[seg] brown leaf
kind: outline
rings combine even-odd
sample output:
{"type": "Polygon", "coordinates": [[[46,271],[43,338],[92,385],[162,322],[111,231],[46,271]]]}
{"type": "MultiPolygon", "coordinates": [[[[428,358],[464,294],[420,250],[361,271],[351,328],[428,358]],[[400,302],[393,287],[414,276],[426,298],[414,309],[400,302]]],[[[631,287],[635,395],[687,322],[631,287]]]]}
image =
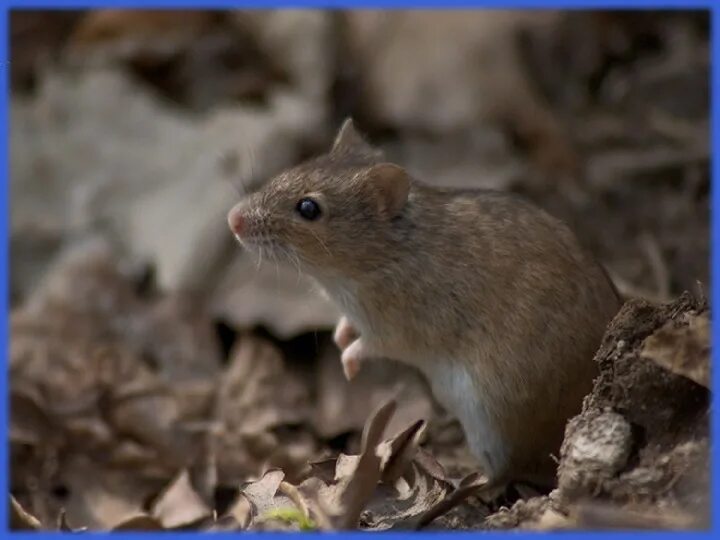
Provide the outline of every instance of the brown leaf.
{"type": "Polygon", "coordinates": [[[362,451],[354,473],[341,497],[342,514],[337,521],[339,529],[350,529],[356,527],[362,511],[370,499],[381,476],[381,460],[377,453],[376,448],[389,421],[396,407],[395,401],[391,400],[379,407],[367,423],[363,434],[362,451]]]}
{"type": "Polygon", "coordinates": [[[380,485],[363,513],[362,528],[368,530],[377,530],[412,529],[419,516],[444,499],[451,487],[447,484],[421,473],[416,472],[416,474],[398,479],[392,486],[386,485],[380,485]]]}
{"type": "Polygon", "coordinates": [[[320,461],[310,462],[311,476],[318,478],[327,484],[335,483],[335,474],[337,458],[328,458],[320,461]]]}
{"type": "Polygon", "coordinates": [[[241,488],[239,496],[230,512],[236,516],[235,520],[245,528],[249,526],[252,530],[271,530],[281,526],[283,530],[300,530],[300,524],[293,521],[282,523],[276,523],[278,514],[290,510],[297,511],[306,519],[311,517],[309,505],[300,489],[284,480],[284,473],[279,470],[269,470],[258,480],[248,483],[241,488]]]}
{"type": "Polygon", "coordinates": [[[330,516],[329,523],[320,528],[356,528],[359,520],[361,528],[375,530],[413,528],[419,517],[442,501],[452,489],[452,485],[446,480],[444,470],[435,460],[417,447],[418,437],[424,425],[423,420],[413,423],[394,437],[379,443],[380,437],[390,420],[394,402],[389,401],[368,419],[364,432],[362,453],[358,456],[339,455],[336,459],[314,463],[311,469],[315,474],[303,482],[298,489],[304,496],[318,523],[322,522],[322,516],[330,516]]]}
{"type": "Polygon", "coordinates": [[[68,521],[75,527],[87,527],[93,530],[107,530],[128,517],[142,513],[143,503],[163,485],[155,478],[147,477],[142,469],[134,469],[134,474],[129,474],[127,470],[109,468],[78,453],[62,463],[59,480],[67,489],[70,495],[64,502],[68,521]]]}
{"type": "Polygon", "coordinates": [[[646,339],[640,354],[644,358],[649,359],[666,369],[674,373],[685,377],[705,387],[710,389],[710,324],[707,314],[689,316],[688,324],[680,327],[672,320],[646,339]]]}
{"type": "Polygon", "coordinates": [[[250,525],[252,518],[252,505],[249,499],[243,495],[239,495],[235,502],[230,508],[227,515],[232,518],[238,528],[244,530],[250,525]]]}
{"type": "Polygon", "coordinates": [[[246,478],[248,473],[260,470],[266,463],[273,467],[281,466],[289,475],[305,466],[315,450],[315,440],[303,434],[294,434],[290,440],[284,441],[279,433],[284,426],[294,426],[306,422],[310,413],[310,398],[306,384],[286,368],[284,359],[279,349],[267,340],[250,335],[243,335],[231,354],[231,361],[217,391],[215,418],[220,427],[213,435],[218,472],[224,483],[239,482],[246,478]]]}
{"type": "Polygon", "coordinates": [[[134,41],[143,40],[155,42],[162,37],[183,38],[183,42],[197,36],[202,30],[213,22],[214,17],[213,13],[204,11],[172,11],[150,10],[116,10],[108,9],[89,12],[81,21],[71,37],[71,46],[81,48],[95,47],[106,44],[120,44],[129,40],[134,41]]]}
{"type": "MultiPolygon", "coordinates": [[[[236,520],[232,515],[224,515],[205,527],[201,527],[200,531],[207,532],[234,532],[244,530],[247,525],[243,525],[236,520]]],[[[248,505],[247,501],[245,501],[248,505]]]]}
{"type": "MultiPolygon", "coordinates": [[[[260,479],[246,484],[240,490],[240,495],[245,497],[250,503],[252,507],[254,517],[264,514],[276,507],[275,497],[278,491],[279,487],[285,476],[281,470],[273,469],[264,473],[260,479]]],[[[244,511],[241,506],[239,509],[242,513],[244,511]]]]}
{"type": "Polygon", "coordinates": [[[43,527],[39,520],[23,509],[17,500],[10,494],[9,522],[10,528],[12,530],[39,530],[43,527]]]}
{"type": "Polygon", "coordinates": [[[382,480],[385,483],[392,484],[404,473],[415,456],[417,448],[418,441],[426,424],[425,420],[419,420],[390,440],[388,447],[388,454],[383,465],[382,480]]]}
{"type": "Polygon", "coordinates": [[[213,310],[237,328],[246,328],[261,324],[270,329],[273,334],[283,339],[288,339],[301,333],[320,329],[330,330],[338,317],[337,308],[328,300],[312,292],[310,279],[305,276],[299,276],[296,268],[288,265],[269,263],[258,272],[255,260],[243,252],[229,266],[219,282],[211,300],[213,310]]]}
{"type": "Polygon", "coordinates": [[[426,385],[415,370],[396,362],[384,361],[366,363],[351,383],[344,378],[339,352],[333,343],[327,343],[320,354],[316,386],[317,390],[317,400],[313,417],[313,424],[317,432],[324,438],[329,439],[344,433],[361,431],[367,421],[368,413],[394,397],[397,402],[397,408],[387,427],[387,434],[394,433],[421,419],[429,420],[435,416],[432,399],[426,385]]]}
{"type": "Polygon", "coordinates": [[[138,514],[124,520],[112,527],[111,531],[155,531],[164,530],[163,525],[155,518],[146,514],[138,514]]]}
{"type": "Polygon", "coordinates": [[[446,497],[421,515],[416,522],[416,528],[419,529],[425,527],[435,519],[461,503],[468,497],[476,492],[488,484],[487,478],[477,473],[471,473],[462,479],[456,489],[446,497]]]}
{"type": "Polygon", "coordinates": [[[33,387],[16,384],[10,391],[10,440],[14,442],[37,445],[42,442],[47,443],[57,439],[60,434],[55,423],[45,410],[45,405],[39,391],[33,387]]]}
{"type": "Polygon", "coordinates": [[[187,470],[183,470],[164,491],[153,505],[151,515],[159,521],[164,528],[177,528],[191,525],[211,516],[212,512],[192,487],[187,470]]]}

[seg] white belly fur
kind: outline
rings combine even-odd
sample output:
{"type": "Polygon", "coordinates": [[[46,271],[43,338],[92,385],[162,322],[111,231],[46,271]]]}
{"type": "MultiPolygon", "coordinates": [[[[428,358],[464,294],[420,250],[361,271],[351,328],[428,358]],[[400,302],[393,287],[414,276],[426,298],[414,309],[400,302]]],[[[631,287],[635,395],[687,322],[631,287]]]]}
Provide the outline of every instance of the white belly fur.
{"type": "Polygon", "coordinates": [[[437,360],[424,370],[430,382],[436,398],[445,408],[458,418],[462,426],[469,446],[474,455],[480,460],[485,475],[492,479],[504,468],[507,457],[507,450],[504,445],[488,414],[488,408],[483,395],[478,395],[477,389],[473,387],[471,378],[465,368],[453,362],[445,362],[437,360]]]}

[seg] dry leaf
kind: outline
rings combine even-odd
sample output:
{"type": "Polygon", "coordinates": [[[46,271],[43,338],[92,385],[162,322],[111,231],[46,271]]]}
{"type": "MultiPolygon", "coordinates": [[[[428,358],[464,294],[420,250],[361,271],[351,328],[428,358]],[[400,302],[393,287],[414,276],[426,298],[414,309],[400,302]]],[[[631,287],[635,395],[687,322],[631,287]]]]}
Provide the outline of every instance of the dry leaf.
{"type": "Polygon", "coordinates": [[[10,494],[9,520],[10,530],[39,530],[43,527],[39,520],[27,512],[22,507],[14,497],[10,494]]]}
{"type": "Polygon", "coordinates": [[[124,520],[112,527],[111,531],[157,531],[164,530],[163,525],[155,518],[146,514],[139,514],[124,520]]]}
{"type": "Polygon", "coordinates": [[[641,352],[641,357],[649,359],[672,372],[690,379],[706,388],[710,388],[710,323],[707,314],[690,316],[687,325],[679,326],[671,321],[646,339],[641,352]]]}
{"type": "Polygon", "coordinates": [[[382,481],[386,483],[392,484],[405,472],[417,451],[418,441],[426,424],[425,420],[419,420],[397,435],[391,440],[387,446],[387,454],[383,464],[382,481]]]}
{"type": "Polygon", "coordinates": [[[293,432],[289,440],[283,440],[280,434],[285,426],[294,426],[306,422],[310,413],[310,399],[306,385],[287,369],[280,350],[265,339],[244,334],[231,353],[231,363],[221,380],[217,395],[215,415],[219,428],[209,436],[213,438],[219,476],[226,485],[239,482],[265,465],[280,466],[290,475],[304,467],[315,450],[315,441],[306,434],[293,432]]]}
{"type": "Polygon", "coordinates": [[[356,527],[362,511],[367,504],[374,491],[377,484],[381,477],[381,461],[376,448],[389,421],[396,408],[396,401],[390,401],[378,408],[368,421],[363,434],[362,451],[354,472],[343,493],[341,499],[342,513],[337,522],[340,529],[350,529],[356,527]]]}
{"type": "Polygon", "coordinates": [[[142,513],[143,502],[157,492],[162,484],[157,479],[145,477],[143,469],[135,470],[135,474],[129,474],[127,470],[109,468],[80,455],[76,455],[64,462],[60,472],[59,482],[66,487],[69,495],[64,504],[68,521],[75,527],[86,527],[93,530],[107,530],[128,517],[142,513]]]}
{"type": "Polygon", "coordinates": [[[366,363],[355,378],[350,383],[344,378],[338,348],[329,340],[324,344],[320,354],[317,381],[317,401],[314,413],[314,427],[323,438],[332,438],[342,434],[361,430],[366,422],[368,413],[394,397],[397,402],[397,409],[387,427],[387,434],[394,433],[421,419],[428,421],[436,416],[429,388],[417,371],[412,368],[399,363],[385,360],[366,363]]]}
{"type": "Polygon", "coordinates": [[[459,504],[478,487],[475,483],[480,481],[477,475],[470,476],[454,491],[441,466],[428,454],[417,447],[417,438],[425,422],[417,421],[392,438],[379,443],[379,438],[389,422],[394,408],[394,401],[389,401],[377,410],[367,421],[363,439],[363,453],[357,457],[341,454],[336,458],[312,463],[312,475],[299,486],[299,490],[309,502],[311,511],[330,516],[331,528],[355,528],[359,519],[361,528],[374,530],[411,529],[423,525],[459,504]]]}
{"type": "Polygon", "coordinates": [[[241,488],[240,492],[252,505],[254,516],[262,515],[276,506],[274,500],[279,488],[279,487],[285,476],[283,472],[276,469],[265,472],[260,479],[248,483],[241,488]]]}
{"type": "Polygon", "coordinates": [[[153,506],[151,514],[167,529],[185,527],[199,522],[213,514],[191,485],[188,470],[183,470],[175,479],[159,496],[153,506]]]}
{"type": "Polygon", "coordinates": [[[438,517],[463,502],[466,498],[475,493],[488,483],[486,478],[478,473],[472,473],[462,479],[456,489],[447,496],[425,512],[416,520],[416,528],[421,528],[426,526],[438,517]]]}

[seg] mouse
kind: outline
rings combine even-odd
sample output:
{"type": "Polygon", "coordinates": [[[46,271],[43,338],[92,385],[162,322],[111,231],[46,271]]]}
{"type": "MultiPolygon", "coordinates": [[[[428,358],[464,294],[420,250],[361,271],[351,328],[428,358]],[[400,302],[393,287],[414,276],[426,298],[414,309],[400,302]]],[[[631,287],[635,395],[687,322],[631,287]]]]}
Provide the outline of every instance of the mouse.
{"type": "Polygon", "coordinates": [[[518,195],[495,190],[438,188],[417,178],[404,167],[387,159],[381,150],[369,144],[350,118],[345,120],[328,151],[281,172],[256,191],[241,198],[228,213],[228,227],[245,249],[259,256],[285,261],[312,277],[342,313],[334,333],[346,378],[352,379],[366,361],[386,358],[414,366],[426,377],[436,400],[459,420],[468,444],[490,486],[518,482],[551,487],[556,483],[556,461],[567,420],[580,412],[583,398],[590,392],[598,368],[593,359],[607,326],[620,307],[620,297],[602,266],[584,247],[566,224],[518,195]]]}

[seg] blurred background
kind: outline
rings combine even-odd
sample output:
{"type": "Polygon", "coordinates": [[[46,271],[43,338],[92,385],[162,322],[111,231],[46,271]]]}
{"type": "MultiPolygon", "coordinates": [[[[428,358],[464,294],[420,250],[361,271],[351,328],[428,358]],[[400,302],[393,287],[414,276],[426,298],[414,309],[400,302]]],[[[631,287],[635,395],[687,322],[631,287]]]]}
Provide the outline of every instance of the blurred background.
{"type": "MultiPolygon", "coordinates": [[[[195,523],[211,509],[219,515],[236,506],[239,486],[272,467],[281,467],[290,483],[308,478],[308,461],[359,450],[360,432],[371,410],[391,395],[401,396],[387,432],[392,434],[420,418],[431,419],[423,440],[451,476],[473,469],[458,427],[438,409],[414,373],[391,364],[369,366],[353,384],[346,383],[329,333],[338,315],[295,270],[272,264],[259,267],[233,240],[224,218],[245,185],[258,185],[283,169],[326,149],[343,119],[350,115],[367,138],[424,181],[438,185],[493,188],[521,193],[571,225],[585,245],[595,252],[625,296],[667,303],[687,290],[701,297],[709,284],[709,16],[703,11],[444,11],[11,11],[11,279],[12,493],[43,527],[112,528],[133,513],[150,512],[167,528],[195,523]],[[172,479],[183,490],[185,513],[158,495],[172,479]]],[[[476,517],[445,522],[444,527],[479,527],[476,517]]]]}

